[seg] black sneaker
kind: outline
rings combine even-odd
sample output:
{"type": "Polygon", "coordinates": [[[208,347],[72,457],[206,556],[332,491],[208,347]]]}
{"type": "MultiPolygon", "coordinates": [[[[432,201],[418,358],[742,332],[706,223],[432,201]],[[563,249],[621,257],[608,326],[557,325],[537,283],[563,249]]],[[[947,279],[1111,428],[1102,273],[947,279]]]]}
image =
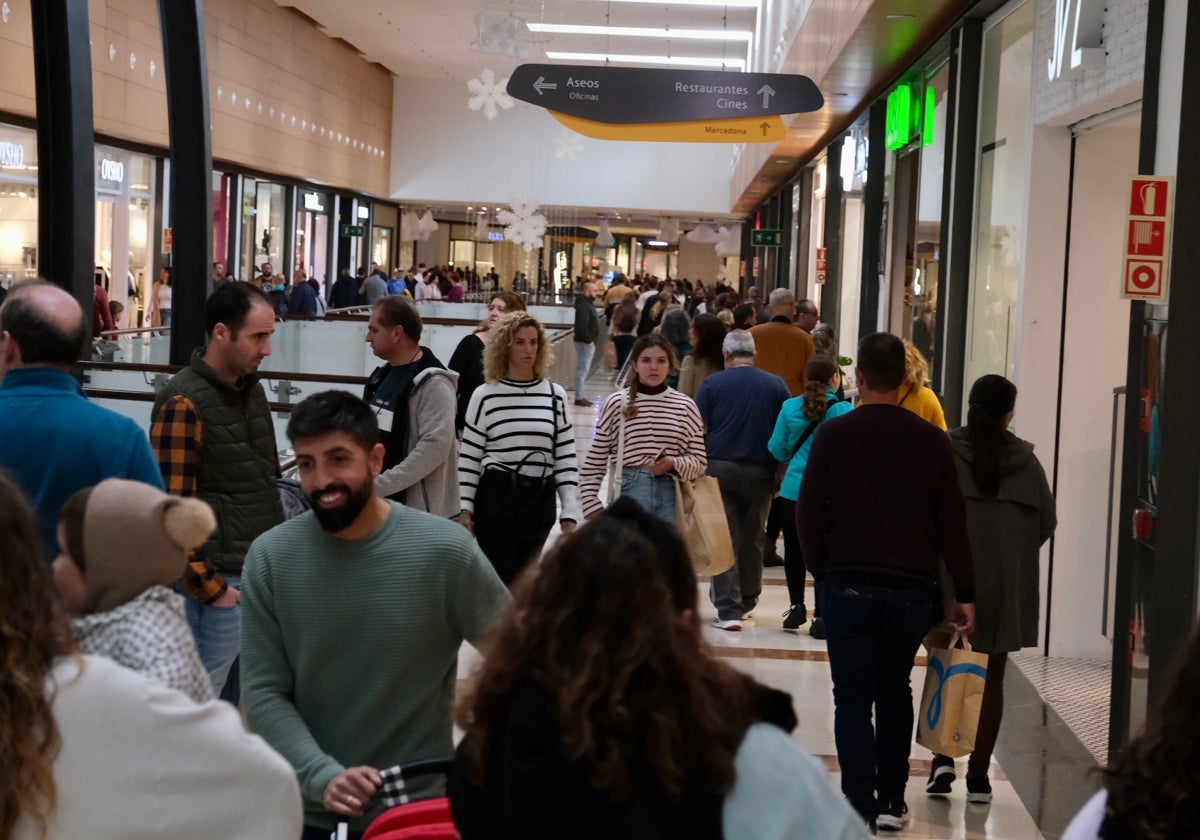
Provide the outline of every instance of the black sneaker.
{"type": "Polygon", "coordinates": [[[976,777],[970,775],[966,776],[967,798],[968,803],[983,804],[988,804],[992,802],[993,796],[990,782],[986,776],[976,777]]]}
{"type": "Polygon", "coordinates": [[[904,800],[892,800],[882,807],[876,819],[876,825],[879,830],[888,831],[899,831],[907,824],[910,818],[908,808],[904,800]]]}
{"type": "Polygon", "coordinates": [[[930,776],[926,786],[926,793],[931,796],[945,796],[951,793],[952,783],[957,779],[953,760],[944,756],[935,756],[931,770],[930,776]]]}
{"type": "Polygon", "coordinates": [[[783,629],[791,631],[797,630],[808,621],[806,607],[802,604],[797,605],[793,604],[783,615],[783,629]]]}
{"type": "Polygon", "coordinates": [[[819,617],[813,617],[810,629],[810,635],[814,638],[820,640],[826,639],[826,634],[823,619],[819,617]]]}

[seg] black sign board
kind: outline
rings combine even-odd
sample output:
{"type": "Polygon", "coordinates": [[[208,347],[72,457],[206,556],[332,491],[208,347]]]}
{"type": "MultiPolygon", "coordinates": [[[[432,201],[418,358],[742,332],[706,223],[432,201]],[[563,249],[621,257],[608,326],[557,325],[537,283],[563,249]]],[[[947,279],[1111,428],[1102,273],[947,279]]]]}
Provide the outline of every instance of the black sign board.
{"type": "Polygon", "coordinates": [[[613,124],[662,123],[782,115],[820,110],[824,103],[823,96],[811,79],[802,75],[616,67],[528,64],[519,66],[510,76],[506,93],[517,99],[581,119],[613,124]]]}

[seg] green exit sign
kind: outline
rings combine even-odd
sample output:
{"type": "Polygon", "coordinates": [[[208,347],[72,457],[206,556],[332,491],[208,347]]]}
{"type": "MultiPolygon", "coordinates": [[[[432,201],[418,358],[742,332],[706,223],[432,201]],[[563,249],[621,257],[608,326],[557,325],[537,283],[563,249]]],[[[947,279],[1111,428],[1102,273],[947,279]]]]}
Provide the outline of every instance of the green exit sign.
{"type": "Polygon", "coordinates": [[[341,235],[345,237],[358,237],[365,236],[366,231],[365,226],[359,225],[341,225],[341,235]]]}
{"type": "Polygon", "coordinates": [[[752,246],[759,247],[780,247],[783,243],[783,231],[778,229],[761,229],[752,231],[752,246]]]}

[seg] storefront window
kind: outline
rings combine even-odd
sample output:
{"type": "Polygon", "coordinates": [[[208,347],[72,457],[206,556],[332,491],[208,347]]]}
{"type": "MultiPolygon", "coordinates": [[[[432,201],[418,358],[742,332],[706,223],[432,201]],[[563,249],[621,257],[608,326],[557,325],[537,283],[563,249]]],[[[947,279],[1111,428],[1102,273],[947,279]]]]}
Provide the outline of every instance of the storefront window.
{"type": "Polygon", "coordinates": [[[284,252],[286,188],[282,185],[246,178],[243,182],[241,256],[240,279],[251,279],[258,275],[262,264],[269,263],[275,273],[282,273],[286,264],[281,258],[284,252]]]}
{"type": "Polygon", "coordinates": [[[141,326],[153,283],[154,213],[155,162],[153,158],[110,147],[98,146],[95,151],[96,203],[95,210],[94,259],[96,279],[106,286],[110,298],[126,307],[118,328],[141,326]]]}
{"type": "Polygon", "coordinates": [[[978,191],[964,395],[977,377],[990,372],[1014,377],[1017,297],[1020,283],[1025,199],[1029,155],[1026,140],[1029,116],[1033,53],[1034,3],[1026,2],[984,34],[980,107],[978,191]]]}
{"type": "Polygon", "coordinates": [[[399,222],[397,209],[393,206],[378,204],[372,204],[372,261],[376,262],[388,273],[398,265],[393,262],[394,253],[393,247],[399,222]]]}
{"type": "Polygon", "coordinates": [[[303,270],[308,277],[316,278],[322,284],[332,280],[329,274],[329,239],[332,199],[330,195],[302,189],[299,193],[299,205],[296,216],[296,251],[294,268],[303,270]]]}
{"type": "MultiPolygon", "coordinates": [[[[944,166],[949,83],[949,66],[947,62],[926,81],[922,113],[924,129],[922,133],[914,256],[914,270],[911,289],[912,305],[909,338],[925,357],[932,369],[938,328],[942,211],[944,166]]],[[[933,370],[934,382],[938,382],[938,372],[933,370]]]]}
{"type": "Polygon", "coordinates": [[[21,280],[36,277],[38,262],[37,244],[38,222],[36,134],[30,130],[0,125],[0,285],[9,286],[21,280]]]}
{"type": "Polygon", "coordinates": [[[234,214],[234,205],[236,190],[236,176],[214,171],[212,175],[213,203],[213,249],[214,261],[226,264],[227,269],[236,269],[236,265],[230,267],[226,262],[229,257],[231,232],[230,221],[234,214]]]}

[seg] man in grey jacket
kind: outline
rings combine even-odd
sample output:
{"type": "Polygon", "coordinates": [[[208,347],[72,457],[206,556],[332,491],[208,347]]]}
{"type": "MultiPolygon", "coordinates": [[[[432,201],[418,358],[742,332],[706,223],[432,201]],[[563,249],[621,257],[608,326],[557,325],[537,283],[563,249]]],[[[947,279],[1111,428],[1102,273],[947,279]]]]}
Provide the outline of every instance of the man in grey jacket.
{"type": "Polygon", "coordinates": [[[575,389],[575,404],[579,406],[588,406],[592,404],[584,397],[584,387],[595,353],[595,343],[600,335],[600,325],[594,302],[596,295],[596,283],[587,280],[582,286],[574,301],[575,312],[574,335],[574,342],[577,358],[575,389]]]}
{"type": "Polygon", "coordinates": [[[375,481],[380,495],[439,516],[452,517],[460,511],[455,425],[457,374],[445,368],[429,349],[419,344],[423,325],[414,305],[402,296],[386,296],[373,304],[366,337],[375,355],[387,362],[373,372],[362,397],[375,410],[386,452],[382,472],[375,481]]]}

